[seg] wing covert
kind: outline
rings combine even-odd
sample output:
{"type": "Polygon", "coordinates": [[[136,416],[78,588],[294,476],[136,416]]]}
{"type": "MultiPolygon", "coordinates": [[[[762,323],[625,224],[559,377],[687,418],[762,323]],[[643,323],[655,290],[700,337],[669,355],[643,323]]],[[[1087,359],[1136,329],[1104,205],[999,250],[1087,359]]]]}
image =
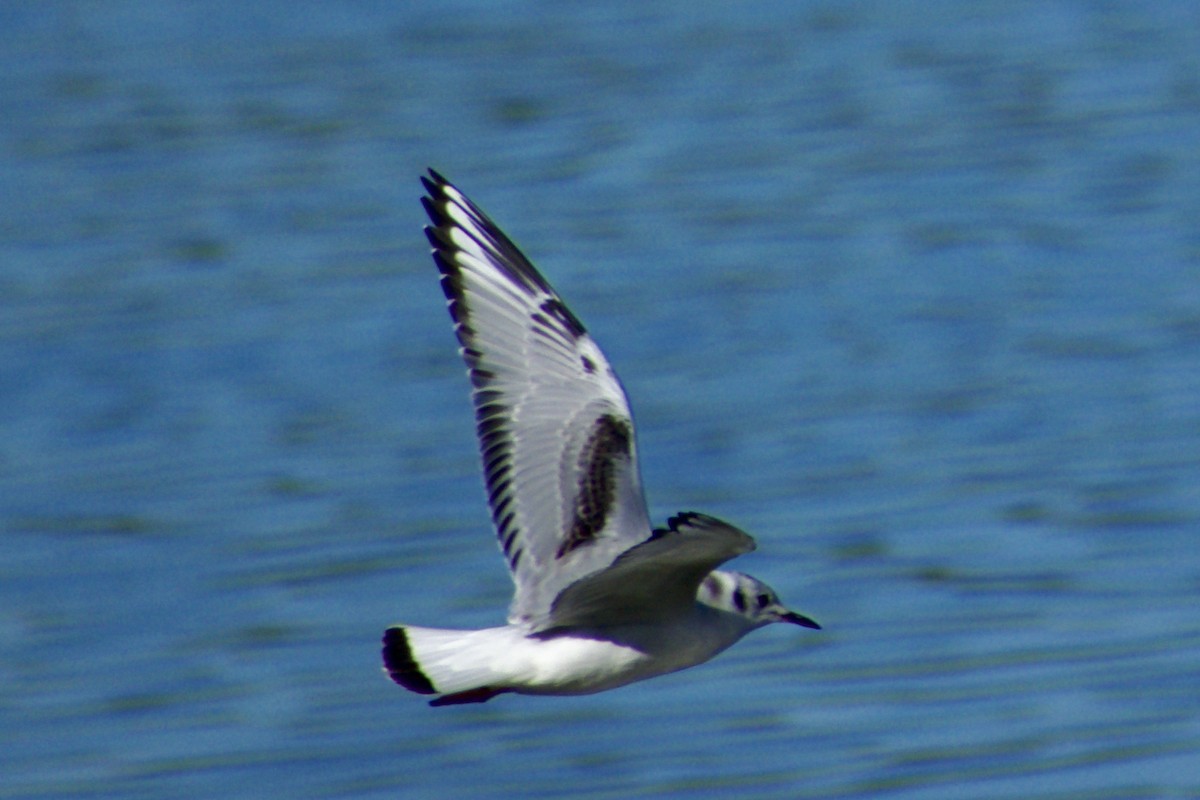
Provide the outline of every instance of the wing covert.
{"type": "Polygon", "coordinates": [[[743,531],[716,518],[693,512],[685,512],[670,518],[667,528],[655,530],[651,537],[623,553],[607,568],[583,578],[565,588],[554,601],[544,628],[575,627],[601,627],[613,624],[649,624],[677,618],[695,601],[700,584],[707,575],[723,563],[756,547],[753,539],[743,531]]]}

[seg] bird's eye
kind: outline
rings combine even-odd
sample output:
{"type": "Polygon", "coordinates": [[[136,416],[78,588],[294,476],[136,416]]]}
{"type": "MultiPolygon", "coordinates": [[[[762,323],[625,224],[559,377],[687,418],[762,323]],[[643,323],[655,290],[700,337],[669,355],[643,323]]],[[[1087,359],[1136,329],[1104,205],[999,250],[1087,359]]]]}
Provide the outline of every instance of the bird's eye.
{"type": "Polygon", "coordinates": [[[757,594],[756,600],[757,606],[760,610],[766,607],[770,602],[770,598],[768,594],[764,593],[757,594]]]}

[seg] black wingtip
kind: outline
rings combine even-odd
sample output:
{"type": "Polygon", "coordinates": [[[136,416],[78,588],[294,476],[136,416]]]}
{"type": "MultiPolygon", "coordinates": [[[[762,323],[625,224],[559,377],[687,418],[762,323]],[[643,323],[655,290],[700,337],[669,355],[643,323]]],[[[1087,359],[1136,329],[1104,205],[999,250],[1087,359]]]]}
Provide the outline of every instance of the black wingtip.
{"type": "Polygon", "coordinates": [[[429,678],[424,674],[413,657],[406,633],[403,627],[387,628],[383,636],[382,656],[386,670],[393,681],[411,691],[422,694],[436,694],[437,692],[429,678]]]}
{"type": "Polygon", "coordinates": [[[443,214],[437,207],[431,195],[436,191],[434,187],[426,186],[427,190],[429,194],[420,198],[423,207],[431,221],[435,226],[441,224],[443,218],[443,214]]]}

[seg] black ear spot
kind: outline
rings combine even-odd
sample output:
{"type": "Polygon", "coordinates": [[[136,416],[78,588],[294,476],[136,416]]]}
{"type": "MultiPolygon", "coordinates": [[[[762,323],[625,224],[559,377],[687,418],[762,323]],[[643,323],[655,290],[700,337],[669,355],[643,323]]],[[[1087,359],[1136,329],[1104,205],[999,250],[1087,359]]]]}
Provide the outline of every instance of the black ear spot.
{"type": "Polygon", "coordinates": [[[732,598],[735,607],[738,612],[745,612],[747,605],[747,597],[745,591],[739,587],[734,591],[732,598]]]}

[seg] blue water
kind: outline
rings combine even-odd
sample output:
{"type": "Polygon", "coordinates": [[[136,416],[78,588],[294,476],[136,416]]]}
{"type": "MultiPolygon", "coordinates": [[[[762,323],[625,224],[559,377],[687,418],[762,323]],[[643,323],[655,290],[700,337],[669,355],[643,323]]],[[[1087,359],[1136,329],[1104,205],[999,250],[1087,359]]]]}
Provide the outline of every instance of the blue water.
{"type": "Polygon", "coordinates": [[[0,6],[0,653],[0,798],[742,797],[747,798],[1184,798],[1200,794],[1200,6],[1144,2],[570,3],[10,3],[0,6]],[[760,550],[737,562],[826,626],[822,633],[768,628],[697,670],[582,699],[502,698],[482,706],[433,710],[380,675],[377,638],[395,621],[473,628],[501,621],[510,588],[483,509],[465,380],[423,236],[417,174],[429,164],[445,172],[501,222],[555,283],[619,368],[633,401],[652,514],[704,509],[752,531],[760,550]]]}

